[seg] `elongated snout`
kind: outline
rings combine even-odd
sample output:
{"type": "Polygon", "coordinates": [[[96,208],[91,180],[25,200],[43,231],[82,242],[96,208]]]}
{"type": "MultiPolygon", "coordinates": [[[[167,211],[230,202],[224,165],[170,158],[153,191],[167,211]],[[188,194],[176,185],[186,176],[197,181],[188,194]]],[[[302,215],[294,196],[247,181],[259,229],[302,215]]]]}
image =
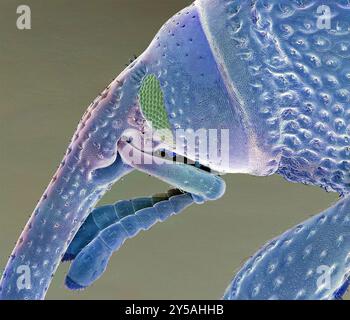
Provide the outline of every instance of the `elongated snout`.
{"type": "Polygon", "coordinates": [[[136,102],[139,85],[137,81],[143,76],[141,71],[132,65],[115,80],[106,89],[89,107],[82,119],[61,164],[38,204],[18,241],[8,263],[2,278],[0,288],[0,299],[43,299],[52,278],[70,242],[83,222],[110,185],[132,170],[129,166],[123,163],[117,149],[118,142],[124,130],[131,125],[128,119],[130,111],[136,102]],[[28,273],[24,286],[20,277],[24,265],[28,273]]]}

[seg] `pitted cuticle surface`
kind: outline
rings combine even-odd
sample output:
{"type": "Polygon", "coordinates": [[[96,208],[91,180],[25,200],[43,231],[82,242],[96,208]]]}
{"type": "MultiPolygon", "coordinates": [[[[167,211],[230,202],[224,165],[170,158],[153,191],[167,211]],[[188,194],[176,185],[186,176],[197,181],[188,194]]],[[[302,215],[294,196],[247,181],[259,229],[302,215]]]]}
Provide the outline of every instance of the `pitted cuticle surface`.
{"type": "Polygon", "coordinates": [[[246,173],[259,176],[279,174],[290,181],[318,186],[337,193],[343,198],[335,205],[284,233],[267,244],[248,260],[232,282],[224,298],[231,299],[331,299],[341,297],[350,282],[349,234],[350,214],[350,1],[282,0],[198,0],[191,6],[182,10],[165,23],[144,53],[127,67],[94,101],[83,116],[60,165],[23,232],[10,258],[0,286],[0,298],[39,299],[44,297],[54,273],[62,259],[73,261],[66,280],[67,287],[74,290],[88,287],[104,273],[111,255],[121,247],[124,241],[180,212],[190,205],[218,199],[225,193],[226,185],[220,175],[227,173],[246,173]],[[138,170],[175,187],[167,196],[140,198],[92,209],[113,184],[134,170],[138,170]],[[15,287],[16,267],[23,264],[31,267],[33,290],[22,291],[15,287]],[[165,130],[173,136],[165,136],[161,144],[152,142],[149,151],[143,144],[150,129],[165,130]],[[317,285],[317,274],[321,266],[327,266],[333,279],[330,288],[317,285]],[[332,12],[332,28],[322,28],[318,25],[320,6],[332,12]],[[206,151],[199,150],[198,141],[204,141],[206,151]],[[186,135],[203,130],[205,136],[186,135]],[[177,155],[187,161],[179,163],[177,155]],[[195,145],[187,144],[192,137],[195,145]],[[141,144],[134,143],[139,137],[141,144]]]}
{"type": "Polygon", "coordinates": [[[317,28],[319,1],[293,1],[257,0],[253,1],[216,1],[217,11],[209,11],[202,14],[204,22],[209,23],[220,15],[227,19],[217,27],[210,25],[206,31],[208,36],[213,38],[218,61],[226,65],[226,71],[238,93],[247,111],[247,120],[255,129],[257,133],[255,144],[281,157],[278,172],[290,181],[316,185],[330,191],[335,191],[342,194],[349,192],[350,186],[350,108],[350,67],[349,63],[350,49],[350,24],[349,20],[350,8],[347,1],[323,1],[322,4],[329,7],[333,17],[331,30],[317,28]]]}

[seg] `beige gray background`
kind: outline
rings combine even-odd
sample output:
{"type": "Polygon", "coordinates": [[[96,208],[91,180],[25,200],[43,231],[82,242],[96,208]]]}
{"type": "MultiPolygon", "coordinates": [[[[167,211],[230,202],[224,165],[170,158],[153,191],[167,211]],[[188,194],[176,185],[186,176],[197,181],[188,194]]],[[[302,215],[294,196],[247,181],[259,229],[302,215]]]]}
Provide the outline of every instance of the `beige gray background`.
{"type": "MultiPolygon", "coordinates": [[[[147,46],[157,31],[166,20],[192,1],[178,0],[49,0],[0,0],[0,188],[0,267],[3,268],[18,236],[61,159],[80,118],[88,105],[97,95],[123,68],[133,54],[140,54],[147,46]],[[32,31],[19,31],[16,27],[16,9],[19,4],[29,4],[32,10],[32,31]]],[[[296,224],[326,208],[338,198],[335,194],[328,194],[317,188],[291,184],[278,177],[260,178],[237,175],[226,176],[228,191],[222,200],[200,206],[194,206],[182,214],[129,241],[113,258],[106,273],[96,284],[82,292],[68,292],[63,284],[68,265],[61,265],[48,293],[50,299],[219,299],[233,275],[246,259],[268,240],[296,224]]],[[[110,203],[120,199],[146,195],[167,190],[167,186],[146,175],[134,173],[116,185],[104,199],[102,203],[110,203]]]]}

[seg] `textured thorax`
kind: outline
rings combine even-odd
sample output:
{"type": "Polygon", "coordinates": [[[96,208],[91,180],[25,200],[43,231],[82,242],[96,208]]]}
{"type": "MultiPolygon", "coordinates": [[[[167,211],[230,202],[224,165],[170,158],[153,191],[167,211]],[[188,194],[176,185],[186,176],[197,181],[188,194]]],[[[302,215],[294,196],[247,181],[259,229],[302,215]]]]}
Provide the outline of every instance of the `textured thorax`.
{"type": "Polygon", "coordinates": [[[271,29],[287,59],[291,71],[271,73],[278,88],[284,91],[282,100],[278,102],[276,111],[281,121],[280,129],[281,133],[280,142],[283,148],[279,172],[287,178],[293,181],[319,185],[329,190],[345,193],[350,191],[350,44],[349,40],[350,32],[350,6],[346,9],[343,1],[293,1],[271,2],[261,1],[259,8],[261,13],[261,19],[273,22],[271,29]],[[331,29],[324,29],[319,26],[318,11],[321,4],[329,6],[333,19],[331,29]]]}
{"type": "Polygon", "coordinates": [[[222,71],[232,88],[240,99],[258,146],[272,155],[280,156],[278,172],[291,181],[318,185],[345,194],[350,188],[350,40],[350,8],[346,1],[279,1],[271,0],[243,1],[203,0],[198,1],[205,30],[222,71]],[[329,6],[333,17],[331,30],[317,28],[318,9],[321,4],[329,6]]]}

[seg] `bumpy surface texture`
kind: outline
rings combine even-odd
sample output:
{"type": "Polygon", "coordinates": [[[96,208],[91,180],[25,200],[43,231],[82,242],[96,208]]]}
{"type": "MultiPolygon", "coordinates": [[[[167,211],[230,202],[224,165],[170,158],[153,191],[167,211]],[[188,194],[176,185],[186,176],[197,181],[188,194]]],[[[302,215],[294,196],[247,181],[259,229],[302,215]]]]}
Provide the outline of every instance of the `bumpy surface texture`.
{"type": "MultiPolygon", "coordinates": [[[[349,194],[350,188],[350,3],[346,1],[263,1],[215,1],[202,1],[201,13],[204,21],[208,24],[206,31],[217,60],[228,81],[233,83],[233,88],[247,111],[247,116],[257,135],[256,145],[279,158],[277,172],[290,181],[320,186],[329,191],[335,191],[342,195],[349,194]],[[331,29],[321,29],[317,26],[320,5],[328,5],[332,14],[331,29]],[[220,24],[212,22],[219,17],[227,17],[220,24]]],[[[350,270],[348,233],[349,223],[349,196],[342,202],[272,241],[251,258],[235,278],[228,290],[225,299],[328,299],[340,297],[348,285],[348,274],[350,270]],[[327,287],[318,286],[317,281],[329,269],[331,284],[327,287]]]]}
{"type": "Polygon", "coordinates": [[[219,1],[200,1],[203,21],[207,24],[206,31],[218,63],[224,65],[222,72],[227,75],[227,81],[232,81],[236,92],[247,111],[247,115],[258,137],[256,144],[272,153],[281,157],[278,172],[290,181],[318,185],[326,189],[343,193],[349,192],[350,186],[350,105],[350,41],[350,7],[348,1],[325,1],[297,0],[287,1],[263,0],[239,1],[235,0],[219,1]],[[320,14],[316,12],[321,4],[329,6],[332,16],[331,30],[316,28],[320,14]]]}
{"type": "Polygon", "coordinates": [[[270,299],[274,300],[295,299],[327,300],[341,297],[344,293],[349,284],[350,268],[350,244],[349,240],[350,214],[350,199],[345,199],[329,209],[288,231],[281,236],[271,241],[254,255],[237,274],[226,293],[225,298],[230,300],[241,299],[270,299]]]}
{"type": "Polygon", "coordinates": [[[280,103],[282,142],[285,147],[279,172],[290,180],[320,185],[326,189],[332,189],[341,193],[349,192],[350,182],[350,43],[350,7],[348,1],[329,1],[323,2],[329,6],[333,17],[331,21],[333,25],[331,30],[320,30],[317,26],[317,9],[321,3],[317,1],[293,1],[277,3],[262,1],[258,7],[260,14],[260,23],[264,25],[272,21],[271,32],[280,40],[280,45],[293,67],[293,72],[273,72],[273,80],[278,86],[286,91],[281,98],[280,103]]]}
{"type": "MultiPolygon", "coordinates": [[[[44,297],[52,277],[73,238],[98,201],[112,184],[134,169],[147,173],[194,195],[203,195],[205,200],[218,199],[224,192],[224,183],[215,176],[185,164],[146,165],[129,161],[129,140],[126,132],[133,127],[139,135],[144,132],[146,120],[156,129],[170,128],[173,134],[177,129],[196,131],[202,129],[229,132],[229,163],[202,153],[198,159],[199,163],[219,172],[235,172],[262,175],[279,173],[290,181],[316,185],[343,195],[350,192],[350,5],[348,0],[280,0],[198,0],[192,6],[181,11],[163,26],[147,50],[122,73],[94,102],[83,117],[59,168],[33,213],[12,254],[2,278],[0,289],[0,299],[40,299],[44,297]],[[28,265],[32,273],[32,289],[20,290],[17,286],[17,266],[28,265]],[[327,5],[332,13],[331,29],[317,28],[319,5],[327,5]]],[[[348,283],[349,261],[349,195],[342,202],[273,241],[256,254],[235,278],[227,292],[226,298],[276,298],[280,299],[329,298],[341,295],[348,283]],[[329,289],[315,288],[318,267],[324,264],[331,268],[333,282],[329,289]]],[[[162,207],[160,202],[121,219],[113,220],[117,216],[107,216],[115,222],[103,230],[86,220],[93,232],[76,239],[79,247],[67,254],[68,258],[76,256],[66,285],[79,288],[89,285],[101,275],[113,251],[119,248],[123,241],[134,234],[124,229],[133,221],[134,232],[148,229],[157,221],[179,212],[198,198],[186,194],[168,198],[167,203],[173,205],[178,197],[187,198],[176,206],[162,207]]],[[[197,150],[173,150],[192,160],[197,158],[197,150]]],[[[224,147],[219,143],[223,136],[217,135],[215,149],[221,152],[224,147]]],[[[142,152],[133,148],[133,155],[142,152]]],[[[144,159],[153,155],[144,153],[144,159]]]]}

